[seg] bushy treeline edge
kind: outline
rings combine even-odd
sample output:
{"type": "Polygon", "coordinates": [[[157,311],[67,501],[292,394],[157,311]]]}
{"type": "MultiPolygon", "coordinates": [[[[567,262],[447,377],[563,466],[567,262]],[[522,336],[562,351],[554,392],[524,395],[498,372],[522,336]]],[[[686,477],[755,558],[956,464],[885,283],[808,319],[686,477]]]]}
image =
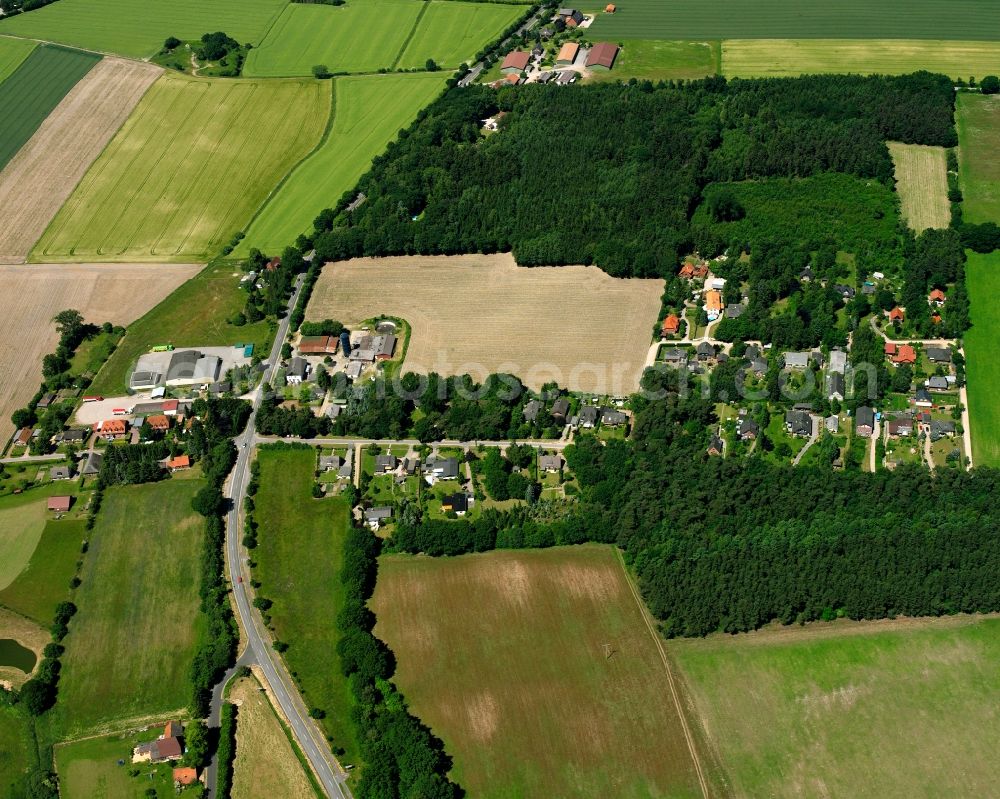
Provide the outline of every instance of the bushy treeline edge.
{"type": "Polygon", "coordinates": [[[227,701],[222,704],[217,758],[218,768],[215,796],[219,799],[230,799],[236,752],[236,731],[238,710],[236,705],[227,701]]]}

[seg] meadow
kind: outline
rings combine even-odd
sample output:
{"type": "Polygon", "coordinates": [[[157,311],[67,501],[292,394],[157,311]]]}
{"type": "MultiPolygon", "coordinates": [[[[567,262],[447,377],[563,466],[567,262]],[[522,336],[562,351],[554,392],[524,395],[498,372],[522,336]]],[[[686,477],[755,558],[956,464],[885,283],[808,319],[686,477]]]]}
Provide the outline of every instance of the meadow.
{"type": "Polygon", "coordinates": [[[47,627],[51,623],[56,605],[68,597],[70,590],[70,581],[76,570],[76,563],[81,557],[81,544],[87,537],[84,520],[50,520],[44,523],[41,535],[26,565],[14,579],[0,590],[0,604],[9,608],[47,627]]]}
{"type": "Polygon", "coordinates": [[[207,3],[196,0],[161,0],[155,3],[139,3],[132,0],[61,0],[37,10],[0,21],[0,32],[137,58],[146,58],[158,51],[167,37],[173,36],[183,40],[194,40],[209,32],[222,30],[242,43],[259,44],[286,4],[286,0],[213,0],[207,3]]]}
{"type": "Polygon", "coordinates": [[[6,166],[68,92],[100,61],[101,56],[49,45],[35,47],[20,64],[0,85],[0,142],[0,169],[6,166]]]}
{"type": "Polygon", "coordinates": [[[0,84],[12,74],[28,56],[36,46],[34,42],[10,37],[0,37],[0,84]]]}
{"type": "Polygon", "coordinates": [[[5,554],[0,561],[0,589],[7,588],[26,567],[39,542],[49,514],[46,508],[47,497],[57,492],[47,487],[41,489],[4,497],[0,501],[0,550],[5,554]]]}
{"type": "Polygon", "coordinates": [[[13,785],[19,781],[34,759],[29,749],[30,735],[28,719],[19,709],[0,705],[0,794],[7,796],[16,796],[13,785]]]}
{"type": "Polygon", "coordinates": [[[966,357],[967,387],[974,465],[1000,467],[1000,405],[997,401],[997,392],[1000,387],[1000,360],[996,357],[998,340],[1000,336],[1000,309],[996,303],[1000,293],[1000,252],[978,254],[969,252],[966,268],[966,277],[970,298],[970,314],[972,326],[965,335],[963,344],[966,357]]]}
{"type": "Polygon", "coordinates": [[[198,79],[167,72],[153,85],[56,216],[33,251],[35,261],[71,260],[184,261],[202,259],[221,249],[246,222],[286,172],[318,143],[329,114],[329,94],[324,83],[311,80],[258,81],[227,79],[198,79]]]}
{"type": "Polygon", "coordinates": [[[948,200],[947,166],[945,148],[890,142],[888,146],[894,163],[897,193],[900,197],[902,215],[911,229],[919,233],[927,228],[947,228],[950,222],[950,204],[948,200]]]}
{"type": "Polygon", "coordinates": [[[694,79],[715,75],[719,70],[719,42],[698,42],[628,39],[615,61],[614,69],[606,72],[594,71],[587,81],[613,81],[634,78],[653,81],[694,79]]]}
{"type": "MultiPolygon", "coordinates": [[[[139,736],[126,733],[85,739],[57,745],[54,751],[56,768],[60,778],[60,796],[64,799],[137,799],[148,796],[147,790],[155,790],[155,799],[173,799],[177,794],[171,777],[172,765],[167,763],[152,767],[148,764],[140,766],[140,774],[134,777],[129,776],[130,766],[118,766],[119,759],[129,760],[132,749],[139,741],[139,736]]],[[[143,733],[143,741],[155,737],[154,733],[143,733]]]]}
{"type": "Polygon", "coordinates": [[[176,712],[186,706],[191,696],[188,673],[200,623],[198,591],[200,549],[204,533],[204,519],[190,508],[191,497],[206,483],[198,478],[106,489],[74,601],[79,608],[67,640],[56,710],[57,728],[65,734],[89,732],[113,720],[176,712]]]}
{"type": "Polygon", "coordinates": [[[980,223],[989,221],[1000,223],[1000,160],[995,156],[1000,149],[1000,96],[988,96],[977,93],[958,93],[956,121],[959,135],[959,155],[960,183],[964,198],[962,206],[965,221],[980,223]]]}
{"type": "Polygon", "coordinates": [[[394,67],[402,69],[423,69],[428,59],[434,60],[439,67],[456,68],[462,63],[471,61],[484,45],[495,39],[525,12],[526,6],[506,3],[467,3],[456,0],[429,0],[423,4],[424,11],[405,48],[396,60],[394,67]]]}
{"type": "Polygon", "coordinates": [[[684,697],[673,699],[667,661],[613,547],[583,546],[529,551],[501,551],[450,558],[391,556],[380,558],[378,582],[371,605],[379,619],[374,633],[388,644],[398,659],[394,679],[414,713],[441,738],[454,761],[452,776],[470,795],[483,799],[538,796],[606,797],[701,796],[710,790],[712,775],[706,768],[707,785],[700,784],[679,711],[684,697]]]}
{"type": "Polygon", "coordinates": [[[1000,619],[964,616],[938,619],[820,623],[801,627],[771,628],[739,636],[715,635],[703,640],[673,640],[667,646],[681,673],[705,735],[721,761],[733,795],[781,797],[860,796],[906,799],[918,796],[985,796],[993,793],[1000,771],[993,744],[1000,732],[1000,718],[995,711],[1000,694],[1000,619]]]}
{"type": "Polygon", "coordinates": [[[419,110],[432,101],[445,88],[445,77],[440,73],[346,77],[334,79],[333,124],[316,150],[300,163],[275,191],[248,227],[246,236],[234,253],[244,257],[252,246],[274,254],[293,242],[297,236],[310,230],[314,219],[320,211],[336,204],[342,195],[354,187],[359,179],[369,168],[373,158],[383,152],[390,141],[413,120],[419,110]]]}
{"type": "Polygon", "coordinates": [[[867,74],[903,74],[924,69],[957,78],[980,77],[995,72],[1000,58],[1000,41],[939,41],[912,39],[740,39],[722,41],[722,73],[729,77],[791,77],[808,74],[849,72],[867,74]]]}
{"type": "Polygon", "coordinates": [[[290,645],[284,656],[308,707],[324,709],[326,716],[320,723],[335,745],[346,749],[345,762],[358,763],[358,751],[350,718],[353,701],[346,679],[342,677],[335,649],[339,636],[335,621],[342,601],[342,588],[338,577],[342,564],[343,541],[349,522],[349,506],[341,499],[314,499],[311,495],[316,459],[315,449],[258,450],[261,488],[255,498],[259,545],[253,552],[257,565],[253,576],[262,584],[257,593],[273,601],[270,611],[275,638],[290,645]]]}
{"type": "Polygon", "coordinates": [[[773,38],[912,39],[992,40],[1000,26],[1000,6],[990,0],[886,0],[877,4],[863,0],[847,0],[834,4],[813,0],[762,0],[734,3],[727,0],[677,0],[668,4],[658,0],[621,0],[614,15],[599,14],[591,29],[593,39],[659,38],[673,40],[773,38]]]}

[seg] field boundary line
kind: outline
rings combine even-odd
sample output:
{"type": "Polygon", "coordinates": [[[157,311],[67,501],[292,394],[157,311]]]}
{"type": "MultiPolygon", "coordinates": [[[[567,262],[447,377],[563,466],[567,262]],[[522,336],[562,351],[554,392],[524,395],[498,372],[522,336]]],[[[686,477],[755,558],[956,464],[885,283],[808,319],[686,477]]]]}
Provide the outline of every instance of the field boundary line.
{"type": "Polygon", "coordinates": [[[423,3],[411,30],[402,44],[400,49],[390,67],[391,70],[395,70],[413,39],[421,22],[423,17],[430,6],[430,1],[423,3]]]}
{"type": "Polygon", "coordinates": [[[632,595],[637,604],[645,625],[655,643],[666,674],[669,687],[682,728],[683,733],[696,771],[702,794],[705,799],[710,799],[711,795],[691,730],[678,694],[675,681],[670,663],[660,637],[655,628],[648,610],[625,564],[621,549],[616,546],[615,552],[623,573],[632,595]]]}

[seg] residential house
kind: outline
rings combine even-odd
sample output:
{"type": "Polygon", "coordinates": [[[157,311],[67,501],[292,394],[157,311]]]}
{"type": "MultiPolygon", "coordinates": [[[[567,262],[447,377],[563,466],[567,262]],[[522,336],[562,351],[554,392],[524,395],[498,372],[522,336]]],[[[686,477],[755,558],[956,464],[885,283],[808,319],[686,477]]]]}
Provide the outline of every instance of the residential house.
{"type": "Polygon", "coordinates": [[[737,434],[741,441],[755,440],[759,435],[759,425],[753,418],[748,415],[744,415],[738,421],[736,430],[737,434]]]}
{"type": "Polygon", "coordinates": [[[321,455],[319,458],[319,465],[318,467],[320,471],[334,471],[339,470],[342,464],[342,459],[337,454],[332,454],[330,455],[321,455]]]}
{"type": "Polygon", "coordinates": [[[785,425],[788,432],[792,435],[802,437],[810,437],[812,434],[812,420],[810,415],[807,411],[799,410],[792,410],[785,413],[785,425]]]}
{"type": "Polygon", "coordinates": [[[608,3],[605,8],[605,13],[612,14],[616,13],[616,5],[612,3],[608,3]]]}
{"type": "Polygon", "coordinates": [[[814,275],[813,271],[810,266],[806,266],[800,273],[799,277],[800,281],[805,282],[809,282],[814,279],[814,275]]]}
{"type": "Polygon", "coordinates": [[[154,432],[162,433],[167,432],[170,428],[170,418],[163,414],[148,416],[145,421],[154,432]]]}
{"type": "Polygon", "coordinates": [[[536,399],[532,399],[526,404],[522,410],[522,413],[525,420],[529,422],[536,422],[539,413],[542,409],[542,403],[536,399]]]}
{"type": "Polygon", "coordinates": [[[884,343],[884,354],[888,356],[895,356],[897,349],[897,344],[888,341],[884,343]]]}
{"type": "Polygon", "coordinates": [[[45,392],[36,404],[36,408],[44,410],[48,408],[51,403],[55,400],[56,394],[53,392],[45,392]]]}
{"type": "Polygon", "coordinates": [[[923,407],[928,408],[933,407],[933,401],[929,391],[925,388],[921,387],[916,390],[914,398],[914,402],[917,407],[923,407]]]}
{"type": "Polygon", "coordinates": [[[565,424],[567,415],[570,407],[567,399],[563,398],[559,398],[554,403],[551,410],[551,414],[554,419],[561,424],[565,424]]]}
{"type": "Polygon", "coordinates": [[[712,289],[705,292],[704,299],[704,306],[709,321],[713,321],[719,317],[723,311],[725,306],[723,300],[721,291],[712,289]]]}
{"type": "Polygon", "coordinates": [[[23,427],[17,431],[12,442],[16,446],[28,446],[31,440],[33,432],[34,432],[32,427],[23,427]]]}
{"type": "Polygon", "coordinates": [[[724,450],[724,442],[717,434],[713,433],[707,451],[709,455],[718,456],[723,454],[724,450]]]}
{"type": "Polygon", "coordinates": [[[928,294],[928,303],[936,307],[940,307],[944,305],[946,301],[946,294],[941,289],[935,288],[928,294]]]}
{"type": "Polygon", "coordinates": [[[183,728],[179,722],[170,721],[165,725],[164,732],[156,740],[141,744],[133,750],[132,763],[145,762],[157,763],[180,759],[183,755],[183,748],[180,740],[183,736],[183,728]]]}
{"type": "Polygon", "coordinates": [[[51,468],[49,473],[51,481],[66,480],[72,478],[72,470],[70,466],[56,466],[51,468]]]}
{"type": "Polygon", "coordinates": [[[956,426],[953,420],[931,420],[930,425],[930,435],[933,442],[940,440],[941,438],[954,436],[956,432],[956,426]]]}
{"type": "Polygon", "coordinates": [[[300,385],[307,377],[309,366],[307,360],[297,356],[292,358],[289,366],[286,372],[286,383],[289,385],[300,385]]]}
{"type": "Polygon", "coordinates": [[[572,64],[577,58],[579,51],[579,44],[571,41],[567,41],[561,47],[556,59],[556,64],[567,65],[572,64]]]}
{"type": "Polygon", "coordinates": [[[346,457],[338,470],[338,478],[343,479],[349,479],[352,477],[354,452],[353,448],[349,448],[346,457]]]}
{"type": "Polygon", "coordinates": [[[169,471],[174,472],[187,469],[191,467],[190,456],[183,454],[170,458],[166,459],[165,466],[169,471]]]}
{"type": "Polygon", "coordinates": [[[855,290],[853,287],[843,284],[835,284],[833,287],[834,291],[836,292],[846,301],[854,298],[856,294],[855,290]]]}
{"type": "Polygon", "coordinates": [[[759,377],[764,375],[767,373],[769,366],[768,361],[761,357],[756,357],[750,364],[750,370],[759,377]]]}
{"type": "Polygon", "coordinates": [[[220,396],[232,390],[232,384],[228,381],[217,381],[210,384],[208,388],[209,393],[213,396],[220,396]]]}
{"type": "Polygon", "coordinates": [[[382,506],[368,509],[364,511],[364,516],[366,524],[374,531],[379,529],[383,523],[387,522],[392,516],[392,507],[382,506]]]}
{"type": "Polygon", "coordinates": [[[929,390],[942,391],[947,390],[950,386],[948,379],[943,376],[931,376],[926,382],[926,386],[929,390]]]}
{"type": "Polygon", "coordinates": [[[904,344],[896,346],[894,354],[892,354],[890,360],[893,365],[898,366],[904,364],[914,364],[917,360],[917,356],[914,347],[908,344],[904,344]]]}
{"type": "Polygon", "coordinates": [[[111,419],[98,422],[95,426],[95,431],[98,436],[103,439],[109,441],[117,440],[125,437],[128,432],[128,422],[123,419],[111,419]]]}
{"type": "Polygon", "coordinates": [[[343,406],[336,403],[332,403],[326,408],[325,413],[326,417],[332,420],[337,419],[343,411],[343,406]]]}
{"type": "Polygon", "coordinates": [[[164,400],[161,405],[161,411],[164,415],[171,416],[175,416],[179,414],[186,413],[190,410],[191,404],[189,403],[184,403],[184,408],[178,400],[172,399],[170,400],[164,400]],[[184,410],[185,406],[188,410],[184,410]]]}
{"type": "Polygon", "coordinates": [[[825,426],[828,431],[833,434],[837,433],[839,430],[839,417],[836,415],[831,415],[825,419],[825,426]]]}
{"type": "Polygon", "coordinates": [[[783,357],[784,369],[805,369],[809,367],[810,352],[784,352],[783,357]]]}
{"type": "Polygon", "coordinates": [[[390,453],[376,456],[375,468],[377,472],[386,473],[394,471],[397,467],[398,463],[396,456],[390,453]]]}
{"type": "Polygon", "coordinates": [[[676,367],[687,363],[688,357],[688,351],[684,349],[674,348],[664,350],[663,357],[663,361],[668,364],[676,367]]]}
{"type": "Polygon", "coordinates": [[[596,44],[589,50],[586,63],[588,69],[600,71],[611,71],[619,51],[618,45],[607,42],[602,42],[596,44]]]}
{"type": "Polygon", "coordinates": [[[616,427],[621,426],[626,424],[628,420],[628,415],[624,412],[605,407],[601,412],[601,423],[605,426],[616,427]]]}
{"type": "Polygon", "coordinates": [[[847,363],[847,354],[845,351],[838,349],[833,349],[830,353],[830,359],[829,370],[833,373],[845,374],[847,363]]]}
{"type": "Polygon", "coordinates": [[[561,456],[557,454],[551,455],[539,455],[538,462],[538,467],[539,471],[549,473],[557,473],[562,470],[563,460],[561,456]]]}
{"type": "Polygon", "coordinates": [[[829,375],[828,384],[828,391],[827,398],[831,400],[836,399],[842,402],[845,398],[846,394],[844,373],[836,373],[836,372],[829,375]]]}
{"type": "Polygon", "coordinates": [[[60,434],[62,443],[73,444],[83,444],[89,437],[91,431],[77,428],[64,431],[60,434]]]}
{"type": "Polygon", "coordinates": [[[443,480],[456,479],[459,474],[458,460],[452,456],[448,458],[442,458],[428,461],[429,474],[427,476],[427,480],[432,484],[437,480],[443,480]]]}
{"type": "Polygon", "coordinates": [[[696,346],[695,351],[696,356],[699,361],[704,362],[713,361],[716,357],[716,350],[713,345],[706,341],[702,341],[696,346]]]}
{"type": "Polygon", "coordinates": [[[47,501],[47,510],[62,513],[69,512],[73,498],[70,496],[50,496],[47,501]]]}
{"type": "Polygon", "coordinates": [[[99,473],[103,458],[103,454],[96,451],[87,452],[83,459],[83,464],[79,470],[82,477],[94,477],[99,473]]]}
{"type": "Polygon", "coordinates": [[[664,337],[676,335],[679,331],[681,322],[679,317],[675,314],[669,314],[663,321],[661,328],[661,335],[664,337]]]}
{"type": "Polygon", "coordinates": [[[912,435],[914,431],[914,421],[912,417],[908,415],[903,415],[890,420],[887,424],[887,433],[889,437],[897,438],[912,435]]]}
{"type": "Polygon", "coordinates": [[[950,348],[928,347],[926,353],[930,361],[936,363],[951,363],[952,359],[952,352],[950,348]]]}
{"type": "Polygon", "coordinates": [[[724,313],[725,318],[736,319],[742,316],[745,311],[746,307],[743,303],[738,303],[726,307],[724,313]]]}
{"type": "Polygon", "coordinates": [[[888,318],[891,323],[902,323],[905,319],[905,312],[900,306],[896,306],[888,312],[888,318]]]}
{"type": "Polygon", "coordinates": [[[453,512],[458,516],[464,516],[468,510],[470,502],[469,497],[465,492],[460,492],[443,497],[441,508],[444,513],[453,512]]]}
{"type": "Polygon", "coordinates": [[[407,457],[402,460],[402,469],[405,475],[410,476],[415,475],[420,463],[419,458],[411,458],[407,457]]]}
{"type": "Polygon", "coordinates": [[[686,262],[681,265],[678,273],[679,277],[687,279],[703,279],[708,275],[709,271],[708,265],[704,263],[698,263],[686,262]]]}
{"type": "Polygon", "coordinates": [[[600,409],[592,405],[587,405],[582,407],[579,416],[579,422],[581,427],[586,428],[591,428],[595,427],[600,416],[600,409]]]}
{"type": "Polygon", "coordinates": [[[557,12],[557,17],[563,21],[567,28],[573,28],[579,26],[585,19],[583,15],[579,10],[570,8],[560,8],[557,12]]]}
{"type": "Polygon", "coordinates": [[[514,50],[506,55],[501,65],[501,70],[505,75],[518,74],[522,72],[528,67],[531,56],[528,51],[514,50]]]}
{"type": "Polygon", "coordinates": [[[862,406],[857,408],[855,415],[855,434],[862,437],[869,437],[873,434],[875,425],[875,414],[873,408],[866,406],[862,406]]]}

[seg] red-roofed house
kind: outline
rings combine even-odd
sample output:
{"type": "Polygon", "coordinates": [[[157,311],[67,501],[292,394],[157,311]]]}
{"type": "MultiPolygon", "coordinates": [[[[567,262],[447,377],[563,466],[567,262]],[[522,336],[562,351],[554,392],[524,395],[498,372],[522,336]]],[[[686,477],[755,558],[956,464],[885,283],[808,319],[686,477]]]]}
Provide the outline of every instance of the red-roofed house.
{"type": "Polygon", "coordinates": [[[897,346],[895,343],[887,341],[884,345],[884,353],[889,356],[892,356],[896,354],[897,346]]]}
{"type": "Polygon", "coordinates": [[[913,364],[917,361],[915,349],[907,344],[899,346],[895,354],[891,359],[892,363],[897,366],[903,364],[913,364]]]}
{"type": "Polygon", "coordinates": [[[939,307],[943,305],[946,301],[946,295],[941,289],[933,289],[928,296],[928,302],[939,307]]]}
{"type": "Polygon", "coordinates": [[[112,419],[99,422],[95,425],[95,431],[99,437],[109,441],[117,440],[126,436],[128,431],[128,425],[126,421],[122,419],[112,419]]]}
{"type": "Polygon", "coordinates": [[[22,427],[17,433],[14,439],[14,444],[16,445],[27,446],[30,442],[34,428],[28,427],[22,427]]]}
{"type": "Polygon", "coordinates": [[[170,419],[166,415],[160,414],[147,417],[146,421],[149,425],[151,429],[157,432],[165,432],[169,430],[170,426],[170,419]]]}
{"type": "Polygon", "coordinates": [[[161,737],[165,738],[174,737],[183,737],[184,731],[182,724],[180,722],[171,720],[165,724],[164,731],[161,737]]]}
{"type": "Polygon", "coordinates": [[[164,400],[162,404],[162,412],[168,416],[175,416],[178,411],[178,400],[174,399],[170,399],[168,400],[164,400]]]}
{"type": "Polygon", "coordinates": [[[888,316],[890,322],[901,322],[905,320],[905,313],[901,307],[897,306],[890,310],[888,316]]]}
{"type": "Polygon", "coordinates": [[[674,314],[669,314],[664,320],[662,324],[662,335],[667,336],[674,335],[679,331],[680,325],[680,320],[678,316],[674,314]]]}
{"type": "Polygon", "coordinates": [[[526,69],[530,60],[530,53],[527,51],[514,50],[507,54],[504,59],[501,66],[501,71],[506,74],[520,73],[526,69]]]}
{"type": "Polygon", "coordinates": [[[708,266],[704,264],[694,264],[686,261],[681,267],[678,274],[683,278],[705,278],[708,274],[708,266]]]}
{"type": "Polygon", "coordinates": [[[165,466],[172,472],[184,469],[190,468],[191,465],[189,455],[181,455],[168,459],[165,466]]]}

